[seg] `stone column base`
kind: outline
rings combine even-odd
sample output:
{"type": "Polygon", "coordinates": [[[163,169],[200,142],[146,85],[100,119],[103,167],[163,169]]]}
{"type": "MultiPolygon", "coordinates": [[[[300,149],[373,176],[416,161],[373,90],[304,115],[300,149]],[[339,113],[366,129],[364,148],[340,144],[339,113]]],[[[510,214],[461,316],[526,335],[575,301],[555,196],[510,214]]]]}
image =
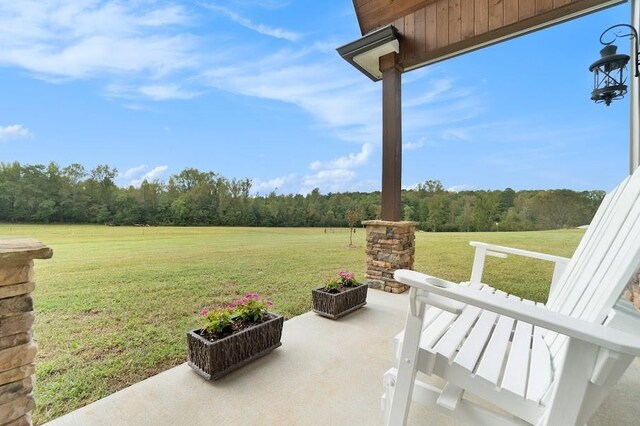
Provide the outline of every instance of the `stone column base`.
{"type": "Polygon", "coordinates": [[[32,394],[35,378],[35,358],[37,346],[32,339],[32,325],[34,321],[32,293],[35,287],[33,279],[33,259],[47,259],[53,254],[49,248],[34,240],[0,240],[0,425],[22,426],[32,424],[31,414],[36,402],[32,394]]]}
{"type": "Polygon", "coordinates": [[[394,222],[378,220],[370,220],[361,222],[366,226],[367,247],[366,251],[367,255],[366,276],[369,280],[369,287],[395,293],[401,293],[407,290],[408,286],[393,280],[393,273],[398,269],[413,269],[415,248],[415,228],[418,222],[394,222]]]}

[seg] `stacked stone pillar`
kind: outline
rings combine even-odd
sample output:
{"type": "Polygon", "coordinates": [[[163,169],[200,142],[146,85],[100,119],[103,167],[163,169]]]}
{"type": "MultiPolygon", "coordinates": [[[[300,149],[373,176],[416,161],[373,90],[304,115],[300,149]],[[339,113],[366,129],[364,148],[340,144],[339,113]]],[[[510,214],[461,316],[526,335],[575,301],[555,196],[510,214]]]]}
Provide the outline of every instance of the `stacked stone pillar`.
{"type": "Polygon", "coordinates": [[[52,250],[35,240],[0,240],[0,426],[16,426],[31,425],[31,414],[35,404],[32,392],[35,378],[35,358],[37,346],[32,337],[32,327],[34,319],[32,293],[35,287],[33,279],[33,259],[46,259],[52,256],[52,250]]]}
{"type": "Polygon", "coordinates": [[[407,290],[407,286],[398,282],[393,279],[393,273],[398,269],[413,269],[415,249],[415,228],[418,223],[409,221],[396,222],[377,220],[371,220],[362,222],[366,227],[367,247],[366,251],[367,255],[366,276],[369,280],[369,286],[389,292],[401,293],[407,290]]]}

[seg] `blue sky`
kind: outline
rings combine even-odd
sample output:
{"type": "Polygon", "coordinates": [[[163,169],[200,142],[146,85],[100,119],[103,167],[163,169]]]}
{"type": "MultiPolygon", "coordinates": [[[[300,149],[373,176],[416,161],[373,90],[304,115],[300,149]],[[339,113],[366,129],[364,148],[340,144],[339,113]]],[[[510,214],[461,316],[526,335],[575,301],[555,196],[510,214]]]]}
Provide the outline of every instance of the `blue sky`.
{"type": "MultiPolygon", "coordinates": [[[[210,170],[230,178],[252,178],[256,193],[306,193],[318,186],[322,192],[379,190],[381,171],[381,84],[372,82],[339,57],[334,49],[361,36],[350,0],[305,1],[283,0],[172,1],[156,0],[114,1],[80,0],[69,1],[15,0],[0,3],[0,162],[82,164],[89,168],[105,163],[119,169],[118,185],[139,184],[143,178],[163,180],[187,167],[210,170]]],[[[628,171],[628,98],[607,107],[590,102],[592,77],[587,68],[599,55],[599,34],[608,26],[630,20],[627,4],[417,70],[403,75],[403,186],[408,188],[428,179],[438,179],[451,190],[568,188],[576,190],[613,188],[628,171]]],[[[622,51],[629,52],[626,39],[619,44],[622,51]]]]}

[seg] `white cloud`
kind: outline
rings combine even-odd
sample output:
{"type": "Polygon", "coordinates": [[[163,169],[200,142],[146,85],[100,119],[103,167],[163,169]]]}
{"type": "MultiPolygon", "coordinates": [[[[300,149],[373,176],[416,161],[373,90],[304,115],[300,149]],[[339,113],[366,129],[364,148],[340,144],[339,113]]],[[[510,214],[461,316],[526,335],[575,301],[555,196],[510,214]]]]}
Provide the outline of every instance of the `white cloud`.
{"type": "Polygon", "coordinates": [[[156,100],[183,99],[190,99],[199,95],[199,93],[185,90],[179,85],[173,84],[168,85],[154,85],[144,86],[140,88],[140,92],[151,99],[156,100]]]}
{"type": "Polygon", "coordinates": [[[252,179],[252,193],[262,193],[274,191],[278,189],[282,190],[284,185],[292,181],[296,178],[296,174],[290,174],[290,175],[273,178],[265,181],[258,178],[252,179]]]}
{"type": "Polygon", "coordinates": [[[356,153],[351,153],[346,156],[340,157],[325,163],[319,161],[315,161],[310,164],[310,168],[313,170],[330,169],[349,169],[366,165],[373,151],[373,145],[366,143],[362,145],[360,152],[356,153]]]}
{"type": "Polygon", "coordinates": [[[454,185],[446,189],[446,191],[451,192],[458,192],[470,190],[474,189],[474,186],[465,184],[462,184],[458,185],[454,185]]]}
{"type": "Polygon", "coordinates": [[[418,183],[414,183],[416,184],[403,184],[402,187],[403,190],[413,190],[417,189],[418,183]]]}
{"type": "MultiPolygon", "coordinates": [[[[185,100],[194,98],[202,94],[202,91],[197,91],[186,89],[180,84],[168,83],[170,84],[153,84],[138,86],[112,83],[107,85],[104,89],[104,95],[108,98],[113,98],[126,99],[136,101],[142,99],[149,99],[155,101],[178,100],[185,100]]],[[[146,109],[146,107],[137,103],[126,103],[122,106],[129,109],[146,109]]]]}
{"type": "Polygon", "coordinates": [[[14,125],[0,126],[0,140],[7,139],[23,138],[31,136],[29,129],[20,124],[12,124],[14,125]]]}
{"type": "Polygon", "coordinates": [[[303,186],[300,191],[302,193],[308,193],[315,188],[319,187],[326,191],[334,192],[343,191],[354,181],[356,174],[353,170],[337,169],[331,170],[321,170],[314,174],[305,176],[303,180],[303,186]]]}
{"type": "Polygon", "coordinates": [[[320,123],[334,131],[338,137],[344,140],[362,143],[370,143],[381,140],[380,114],[381,110],[379,86],[373,84],[355,73],[345,73],[341,58],[306,50],[297,52],[286,50],[282,50],[266,57],[258,58],[253,62],[240,65],[214,68],[205,72],[204,77],[210,85],[217,89],[238,94],[283,102],[295,105],[307,112],[320,123]]]}
{"type": "Polygon", "coordinates": [[[465,122],[478,117],[487,109],[478,96],[466,96],[458,99],[450,99],[446,101],[432,105],[427,108],[423,107],[410,108],[403,112],[403,127],[406,133],[419,130],[432,129],[440,131],[444,131],[454,125],[465,122]]]}
{"type": "Polygon", "coordinates": [[[162,166],[158,166],[153,169],[144,176],[147,178],[155,179],[156,178],[168,169],[168,166],[164,165],[162,166]]]}
{"type": "Polygon", "coordinates": [[[360,188],[364,185],[369,186],[368,184],[354,182],[358,175],[354,170],[367,164],[374,150],[371,143],[366,143],[361,146],[361,150],[356,153],[352,153],[326,162],[316,161],[312,162],[308,167],[316,173],[305,176],[303,180],[303,185],[300,191],[302,193],[307,193],[316,187],[320,187],[324,190],[333,192],[344,191],[352,191],[360,188]]]}
{"type": "Polygon", "coordinates": [[[278,9],[287,6],[290,2],[290,0],[233,0],[233,3],[246,7],[250,7],[253,8],[257,7],[265,9],[278,9]]]}
{"type": "Polygon", "coordinates": [[[129,109],[135,111],[143,111],[149,109],[144,105],[142,105],[138,103],[128,103],[122,105],[124,108],[129,109]]]}
{"type": "Polygon", "coordinates": [[[315,42],[312,47],[314,49],[326,54],[335,54],[336,50],[336,46],[340,46],[340,42],[332,40],[333,41],[323,41],[315,42]]]}
{"type": "MultiPolygon", "coordinates": [[[[9,2],[0,2],[0,66],[13,66],[22,68],[45,80],[58,81],[96,78],[138,80],[143,87],[145,81],[153,81],[156,86],[163,80],[172,79],[175,75],[199,66],[198,39],[184,30],[192,20],[182,6],[150,1],[120,2],[101,2],[89,0],[71,2],[61,0],[47,1],[17,0],[9,2]]],[[[151,91],[151,99],[164,98],[151,91]]]]}
{"type": "Polygon", "coordinates": [[[428,104],[442,99],[445,94],[450,95],[451,88],[453,87],[453,80],[448,78],[441,78],[433,81],[433,82],[427,90],[419,96],[407,99],[403,102],[403,106],[409,108],[428,104]]]}
{"type": "Polygon", "coordinates": [[[407,151],[420,149],[421,148],[425,146],[426,137],[422,137],[421,139],[416,142],[412,142],[404,143],[403,146],[403,150],[407,151]]]}
{"type": "Polygon", "coordinates": [[[227,8],[221,6],[205,3],[201,4],[206,8],[221,13],[233,21],[243,26],[244,27],[264,35],[276,38],[291,41],[295,41],[301,38],[300,34],[280,28],[275,28],[262,24],[257,24],[233,11],[227,8]]]}
{"type": "Polygon", "coordinates": [[[449,127],[444,129],[441,134],[442,139],[454,141],[458,140],[468,142],[506,146],[510,149],[515,147],[526,146],[533,143],[549,145],[561,141],[568,143],[590,137],[597,128],[593,126],[583,126],[579,128],[569,125],[557,125],[550,127],[538,118],[528,117],[524,119],[508,119],[500,121],[486,122],[478,124],[471,124],[464,126],[449,127]]]}
{"type": "Polygon", "coordinates": [[[471,141],[472,139],[471,133],[469,129],[459,128],[449,128],[444,131],[442,135],[443,139],[450,140],[456,140],[471,141]]]}
{"type": "Polygon", "coordinates": [[[141,165],[139,166],[127,169],[122,175],[123,178],[128,179],[133,179],[137,176],[144,172],[147,168],[147,166],[145,165],[141,165]]]}
{"type": "Polygon", "coordinates": [[[123,182],[123,186],[131,186],[137,187],[141,185],[144,180],[151,181],[155,180],[160,178],[165,171],[169,169],[167,165],[157,166],[152,169],[148,171],[148,166],[144,165],[140,165],[132,168],[127,169],[121,176],[121,178],[126,180],[126,182],[123,182]]]}

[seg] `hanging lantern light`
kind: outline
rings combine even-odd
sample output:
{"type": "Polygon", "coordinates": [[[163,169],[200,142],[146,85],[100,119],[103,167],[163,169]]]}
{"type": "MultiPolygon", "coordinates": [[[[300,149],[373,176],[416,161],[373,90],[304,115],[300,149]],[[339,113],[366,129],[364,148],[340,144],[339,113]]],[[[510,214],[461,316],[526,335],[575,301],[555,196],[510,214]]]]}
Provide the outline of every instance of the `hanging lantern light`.
{"type": "Polygon", "coordinates": [[[601,51],[601,58],[592,64],[589,69],[594,75],[594,88],[591,95],[591,99],[597,103],[605,103],[608,107],[612,101],[623,98],[627,91],[626,79],[625,74],[626,66],[630,58],[627,54],[616,54],[617,46],[610,44],[604,47],[601,51]]]}
{"type": "Polygon", "coordinates": [[[635,60],[633,61],[634,73],[635,77],[639,76],[638,67],[638,34],[634,27],[626,24],[619,24],[611,27],[604,31],[600,37],[600,43],[605,46],[601,51],[601,58],[593,63],[588,70],[594,73],[594,87],[590,98],[597,103],[604,103],[608,106],[613,100],[622,99],[627,92],[627,88],[625,72],[630,59],[629,55],[617,53],[617,46],[612,43],[617,37],[629,37],[635,40],[636,44],[635,60]],[[627,34],[621,34],[614,31],[614,39],[608,42],[603,41],[604,37],[611,29],[623,27],[632,30],[627,34]]]}

